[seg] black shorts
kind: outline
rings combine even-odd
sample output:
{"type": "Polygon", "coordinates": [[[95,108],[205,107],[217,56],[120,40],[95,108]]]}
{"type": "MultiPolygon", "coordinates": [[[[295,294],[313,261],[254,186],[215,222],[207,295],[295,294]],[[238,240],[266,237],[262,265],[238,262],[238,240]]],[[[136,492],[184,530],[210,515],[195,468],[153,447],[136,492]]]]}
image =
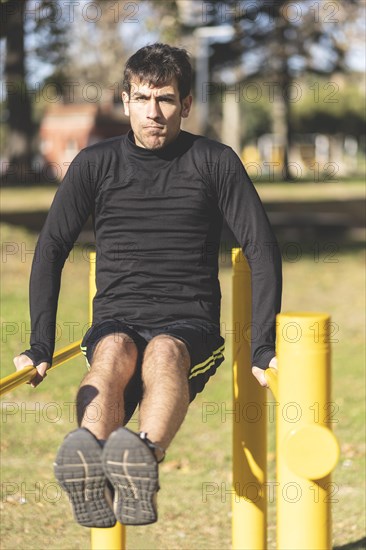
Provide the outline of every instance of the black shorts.
{"type": "Polygon", "coordinates": [[[131,337],[137,347],[138,353],[137,367],[134,375],[127,387],[125,393],[125,424],[130,419],[142,397],[142,391],[141,368],[144,351],[149,341],[154,337],[161,334],[170,335],[184,342],[190,355],[191,363],[190,371],[188,376],[189,382],[190,402],[194,399],[197,393],[201,392],[209,379],[224,360],[225,341],[220,334],[219,326],[203,321],[196,320],[188,321],[181,321],[169,324],[163,327],[152,329],[135,325],[131,325],[115,319],[108,319],[92,325],[85,335],[81,343],[81,350],[87,359],[88,367],[92,364],[93,352],[97,344],[103,337],[115,333],[124,333],[131,337]]]}

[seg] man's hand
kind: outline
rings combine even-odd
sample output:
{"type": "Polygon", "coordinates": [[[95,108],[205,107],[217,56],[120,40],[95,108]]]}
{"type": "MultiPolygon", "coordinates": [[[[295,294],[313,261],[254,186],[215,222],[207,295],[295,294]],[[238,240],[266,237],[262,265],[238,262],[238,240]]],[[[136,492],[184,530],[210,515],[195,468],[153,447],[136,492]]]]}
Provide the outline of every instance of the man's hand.
{"type": "MultiPolygon", "coordinates": [[[[265,387],[269,387],[266,380],[265,375],[265,370],[255,366],[253,366],[252,369],[252,373],[254,376],[258,381],[261,386],[265,387]]],[[[277,369],[277,358],[273,357],[269,364],[269,368],[270,367],[277,369]]]]}
{"type": "MultiPolygon", "coordinates": [[[[46,362],[43,362],[36,366],[37,371],[34,377],[29,383],[32,387],[35,387],[42,382],[45,377],[47,376],[46,371],[50,366],[50,364],[46,362]]],[[[26,355],[22,354],[17,356],[12,360],[15,366],[17,371],[19,371],[28,366],[33,364],[32,360],[26,355]]]]}

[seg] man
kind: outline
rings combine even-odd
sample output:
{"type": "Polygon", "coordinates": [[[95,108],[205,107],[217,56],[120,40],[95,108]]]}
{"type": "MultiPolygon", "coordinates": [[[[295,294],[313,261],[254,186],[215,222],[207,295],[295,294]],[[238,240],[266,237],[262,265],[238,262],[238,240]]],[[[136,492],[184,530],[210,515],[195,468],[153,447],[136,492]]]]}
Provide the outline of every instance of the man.
{"type": "Polygon", "coordinates": [[[123,98],[125,112],[130,118],[132,132],[88,147],[77,155],[57,192],[38,242],[31,275],[30,304],[32,326],[31,347],[13,361],[19,370],[32,360],[37,369],[34,387],[44,378],[52,360],[57,302],[63,265],[87,218],[93,216],[97,250],[96,293],[93,304],[93,323],[83,339],[82,348],[91,367],[77,394],[78,428],[66,437],[56,457],[55,475],[70,497],[75,517],[80,524],[91,527],[110,527],[118,520],[123,524],[148,524],[157,520],[155,497],[158,490],[158,465],[182,423],[190,403],[223,361],[224,340],[220,334],[220,289],[218,279],[218,254],[222,219],[226,219],[248,258],[252,270],[253,321],[256,337],[252,341],[253,373],[264,386],[264,370],[275,361],[274,338],[275,315],[279,312],[281,292],[281,264],[279,251],[259,198],[239,159],[230,148],[217,142],[181,131],[181,119],[188,117],[191,107],[191,68],[186,50],[155,43],[141,49],[128,60],[124,73],[123,98]],[[140,433],[136,434],[124,427],[138,404],[140,433]],[[91,404],[100,411],[98,422],[91,421],[85,412],[91,404]],[[114,493],[113,505],[108,498],[114,493]]]}

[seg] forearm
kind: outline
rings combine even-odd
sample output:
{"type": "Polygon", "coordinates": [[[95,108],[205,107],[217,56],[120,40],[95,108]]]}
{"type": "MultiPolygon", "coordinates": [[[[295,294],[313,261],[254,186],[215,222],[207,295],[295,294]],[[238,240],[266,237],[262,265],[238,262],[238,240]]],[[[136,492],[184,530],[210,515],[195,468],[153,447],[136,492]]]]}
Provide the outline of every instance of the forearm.
{"type": "Polygon", "coordinates": [[[281,255],[277,244],[273,237],[271,241],[261,245],[263,257],[260,261],[250,261],[252,273],[252,340],[251,344],[252,354],[252,364],[263,369],[267,368],[271,360],[275,355],[276,321],[276,315],[281,311],[282,279],[281,255]]]}

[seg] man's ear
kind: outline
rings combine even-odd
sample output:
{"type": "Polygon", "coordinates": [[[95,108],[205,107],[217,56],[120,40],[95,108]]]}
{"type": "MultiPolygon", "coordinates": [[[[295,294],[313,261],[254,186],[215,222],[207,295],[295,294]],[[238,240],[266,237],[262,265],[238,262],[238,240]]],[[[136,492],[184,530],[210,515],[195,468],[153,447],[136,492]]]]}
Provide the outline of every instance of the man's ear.
{"type": "Polygon", "coordinates": [[[128,116],[129,116],[130,112],[129,111],[129,94],[128,96],[127,92],[123,91],[122,94],[122,98],[124,110],[125,115],[128,116]]]}
{"type": "Polygon", "coordinates": [[[188,95],[187,97],[182,100],[182,104],[181,117],[183,118],[187,118],[189,115],[191,109],[192,103],[192,95],[188,95]]]}

